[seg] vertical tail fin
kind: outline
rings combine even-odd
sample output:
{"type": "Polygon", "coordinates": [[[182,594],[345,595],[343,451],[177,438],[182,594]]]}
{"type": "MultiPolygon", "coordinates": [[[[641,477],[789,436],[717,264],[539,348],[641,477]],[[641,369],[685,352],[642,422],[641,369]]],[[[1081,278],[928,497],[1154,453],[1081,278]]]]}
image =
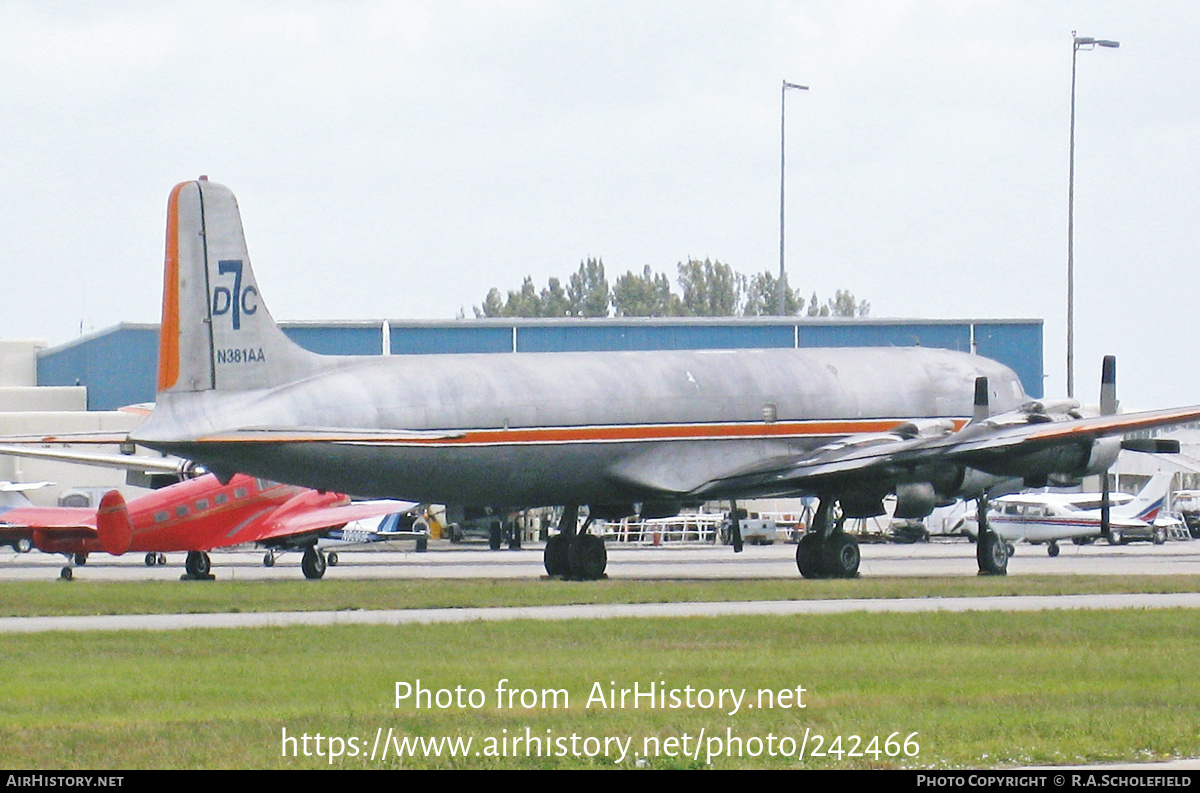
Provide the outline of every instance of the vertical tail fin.
{"type": "Polygon", "coordinates": [[[121,555],[130,549],[133,531],[132,522],[124,499],[119,491],[113,490],[103,494],[97,513],[97,536],[102,550],[113,555],[121,555]]]}
{"type": "Polygon", "coordinates": [[[176,185],[169,198],[159,357],[158,392],[189,392],[211,390],[237,391],[265,388],[294,380],[320,368],[320,357],[297,346],[279,330],[263,301],[251,267],[236,199],[230,189],[203,179],[176,185]]]}
{"type": "Polygon", "coordinates": [[[1147,483],[1130,504],[1129,508],[1135,518],[1148,522],[1153,522],[1166,507],[1166,500],[1173,476],[1170,472],[1157,472],[1147,483]]]}

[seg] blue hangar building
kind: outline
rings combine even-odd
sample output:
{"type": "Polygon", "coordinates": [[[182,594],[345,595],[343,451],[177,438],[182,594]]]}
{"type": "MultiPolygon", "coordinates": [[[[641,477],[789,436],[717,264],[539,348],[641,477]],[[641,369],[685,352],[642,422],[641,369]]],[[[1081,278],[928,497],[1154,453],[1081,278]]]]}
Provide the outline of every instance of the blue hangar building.
{"type": "MultiPolygon", "coordinates": [[[[396,320],[281,322],[282,331],[303,347],[322,354],[355,355],[457,353],[498,353],[680,349],[722,349],[800,347],[929,347],[971,352],[999,361],[1016,371],[1030,397],[1043,397],[1043,322],[1031,319],[926,320],[910,319],[764,317],[760,318],[673,318],[396,320]]],[[[87,386],[88,410],[110,410],[155,399],[158,338],[158,324],[124,323],[37,353],[37,383],[42,386],[87,386]]]]}

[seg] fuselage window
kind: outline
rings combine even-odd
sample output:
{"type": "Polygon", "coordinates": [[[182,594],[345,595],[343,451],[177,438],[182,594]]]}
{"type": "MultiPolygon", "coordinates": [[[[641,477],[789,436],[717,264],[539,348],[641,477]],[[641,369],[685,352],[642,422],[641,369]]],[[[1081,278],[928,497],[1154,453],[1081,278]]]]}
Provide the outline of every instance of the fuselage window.
{"type": "Polygon", "coordinates": [[[180,505],[175,508],[175,514],[180,517],[185,517],[188,513],[188,509],[187,505],[180,505]]]}
{"type": "Polygon", "coordinates": [[[196,501],[194,506],[197,511],[201,511],[206,509],[209,507],[209,503],[207,499],[203,499],[196,501]]]}
{"type": "Polygon", "coordinates": [[[248,492],[247,488],[243,487],[235,488],[234,497],[239,499],[248,497],[248,492]]]}
{"type": "Polygon", "coordinates": [[[214,502],[219,505],[227,503],[228,498],[228,494],[224,493],[218,493],[214,498],[214,502]]]}
{"type": "Polygon", "coordinates": [[[155,513],[154,518],[155,522],[163,522],[169,519],[170,515],[169,511],[161,511],[155,513]]]}

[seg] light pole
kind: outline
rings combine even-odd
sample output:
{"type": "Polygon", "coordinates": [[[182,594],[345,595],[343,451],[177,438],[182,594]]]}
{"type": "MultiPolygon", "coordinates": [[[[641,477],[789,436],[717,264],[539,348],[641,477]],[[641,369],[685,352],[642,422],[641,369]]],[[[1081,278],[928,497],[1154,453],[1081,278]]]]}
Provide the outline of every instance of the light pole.
{"type": "Polygon", "coordinates": [[[1074,395],[1074,329],[1073,325],[1074,297],[1073,227],[1075,122],[1076,53],[1082,49],[1090,50],[1096,47],[1115,48],[1119,47],[1119,42],[1110,40],[1099,40],[1092,37],[1078,37],[1076,31],[1072,31],[1073,43],[1071,90],[1069,166],[1068,225],[1067,305],[1067,357],[1066,361],[1067,395],[1071,399],[1074,395]]]}
{"type": "Polygon", "coordinates": [[[786,308],[785,300],[787,289],[787,285],[784,258],[784,207],[785,185],[784,179],[785,149],[785,98],[787,89],[809,90],[807,86],[790,83],[784,79],[781,90],[781,131],[780,206],[780,272],[778,288],[777,311],[777,316],[785,316],[786,308]]]}

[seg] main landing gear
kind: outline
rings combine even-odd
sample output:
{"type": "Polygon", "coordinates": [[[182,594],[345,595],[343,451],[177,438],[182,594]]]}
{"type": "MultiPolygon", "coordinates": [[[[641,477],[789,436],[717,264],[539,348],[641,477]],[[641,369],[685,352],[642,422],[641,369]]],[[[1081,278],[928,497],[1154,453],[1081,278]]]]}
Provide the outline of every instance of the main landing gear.
{"type": "Polygon", "coordinates": [[[207,553],[200,551],[189,551],[185,560],[185,573],[180,580],[214,580],[215,577],[211,574],[211,561],[207,553]]]}
{"type": "Polygon", "coordinates": [[[559,527],[559,534],[549,538],[544,549],[544,565],[548,576],[579,580],[597,580],[604,577],[607,561],[606,547],[601,537],[587,533],[592,521],[591,516],[580,531],[576,531],[578,516],[578,505],[569,505],[564,508],[559,527]]]}
{"type": "Polygon", "coordinates": [[[1007,565],[1010,553],[1007,543],[990,528],[987,518],[988,505],[986,496],[981,496],[977,502],[977,516],[978,534],[976,542],[976,552],[979,575],[987,575],[1002,576],[1007,574],[1007,565]]]}
{"type": "Polygon", "coordinates": [[[801,575],[806,578],[857,578],[861,557],[857,541],[843,531],[844,517],[839,517],[836,521],[832,519],[831,509],[834,498],[821,497],[811,526],[797,545],[796,562],[801,575]]]}
{"type": "MultiPolygon", "coordinates": [[[[301,569],[305,577],[310,580],[317,580],[322,578],[328,567],[338,566],[339,558],[337,552],[333,550],[327,554],[322,552],[315,545],[303,546],[303,554],[301,560],[301,569]]],[[[263,566],[269,568],[274,567],[280,555],[273,547],[265,552],[262,561],[263,566]]],[[[284,551],[298,549],[296,548],[285,548],[284,551]]]]}
{"type": "Polygon", "coordinates": [[[325,555],[315,546],[308,546],[304,551],[301,562],[301,568],[306,579],[315,580],[322,578],[326,570],[327,562],[325,555]]]}

